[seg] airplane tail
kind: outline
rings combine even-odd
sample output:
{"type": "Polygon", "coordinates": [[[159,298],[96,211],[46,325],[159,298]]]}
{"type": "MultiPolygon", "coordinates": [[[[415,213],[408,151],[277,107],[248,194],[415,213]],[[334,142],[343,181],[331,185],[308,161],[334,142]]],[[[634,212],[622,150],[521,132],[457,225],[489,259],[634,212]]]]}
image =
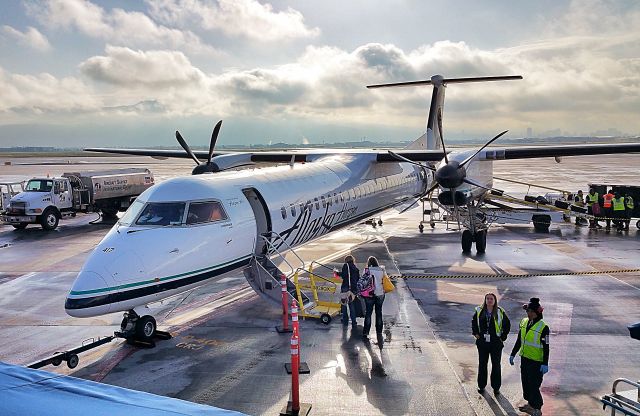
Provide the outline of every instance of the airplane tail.
{"type": "Polygon", "coordinates": [[[485,82],[492,81],[511,80],[522,79],[522,76],[502,76],[480,77],[456,78],[445,78],[440,75],[433,75],[430,80],[415,81],[395,83],[370,85],[366,88],[402,87],[426,85],[433,85],[433,90],[426,127],[426,132],[413,142],[405,149],[420,150],[435,150],[441,148],[443,139],[442,130],[442,119],[445,91],[446,84],[453,83],[485,82]]]}

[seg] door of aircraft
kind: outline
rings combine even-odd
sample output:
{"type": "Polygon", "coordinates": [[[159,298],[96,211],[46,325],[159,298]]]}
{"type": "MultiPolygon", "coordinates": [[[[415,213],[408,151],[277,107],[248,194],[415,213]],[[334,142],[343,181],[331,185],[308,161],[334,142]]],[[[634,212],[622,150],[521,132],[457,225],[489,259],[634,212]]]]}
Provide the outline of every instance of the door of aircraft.
{"type": "Polygon", "coordinates": [[[256,235],[255,254],[263,254],[266,250],[266,245],[264,241],[260,236],[270,233],[272,229],[272,225],[270,215],[266,203],[257,189],[253,188],[243,189],[243,193],[246,197],[253,211],[256,222],[256,235]]]}

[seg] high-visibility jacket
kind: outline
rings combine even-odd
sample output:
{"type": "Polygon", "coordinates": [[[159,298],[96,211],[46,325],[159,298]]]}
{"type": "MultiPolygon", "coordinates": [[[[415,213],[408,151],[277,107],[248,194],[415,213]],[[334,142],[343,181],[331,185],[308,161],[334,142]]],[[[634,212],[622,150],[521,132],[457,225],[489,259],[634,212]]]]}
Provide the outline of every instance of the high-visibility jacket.
{"type": "Polygon", "coordinates": [[[520,323],[520,339],[521,341],[520,356],[539,362],[543,362],[544,358],[544,352],[541,339],[542,337],[542,332],[547,325],[543,320],[540,320],[534,324],[527,331],[527,327],[529,320],[528,318],[523,318],[520,323]]]}
{"type": "Polygon", "coordinates": [[[593,204],[598,202],[599,196],[599,195],[597,192],[593,194],[587,194],[587,204],[588,206],[592,206],[593,204]]]}
{"type": "Polygon", "coordinates": [[[613,210],[616,211],[624,211],[625,209],[625,202],[623,197],[618,197],[620,198],[614,198],[613,201],[613,210]]]}
{"type": "Polygon", "coordinates": [[[634,201],[632,197],[631,196],[627,196],[625,199],[625,203],[627,208],[631,210],[633,210],[634,206],[634,201]]]}
{"type": "MultiPolygon", "coordinates": [[[[500,307],[498,307],[496,315],[496,319],[494,321],[496,336],[500,338],[502,331],[502,324],[504,317],[505,311],[500,307]]],[[[482,305],[480,305],[475,308],[476,312],[476,318],[478,326],[478,331],[481,328],[480,323],[480,317],[482,310],[482,305]]],[[[487,331],[489,330],[487,327],[487,331]]]]}
{"type": "Polygon", "coordinates": [[[611,193],[608,193],[603,196],[603,207],[606,208],[611,208],[612,206],[612,202],[615,197],[615,195],[611,193]]]}

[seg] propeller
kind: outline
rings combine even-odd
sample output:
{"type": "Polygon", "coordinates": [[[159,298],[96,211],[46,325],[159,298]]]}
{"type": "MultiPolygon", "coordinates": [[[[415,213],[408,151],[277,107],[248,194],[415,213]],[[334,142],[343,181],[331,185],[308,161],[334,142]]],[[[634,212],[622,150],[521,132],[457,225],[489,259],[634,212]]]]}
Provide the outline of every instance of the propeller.
{"type": "Polygon", "coordinates": [[[484,149],[509,131],[505,130],[492,138],[470,156],[461,162],[454,160],[449,160],[447,154],[442,133],[440,136],[441,143],[444,154],[444,164],[438,168],[418,163],[391,151],[388,152],[391,156],[399,160],[416,165],[424,169],[428,169],[434,172],[434,180],[431,186],[427,189],[409,206],[401,211],[401,213],[406,211],[414,206],[420,199],[429,194],[439,186],[449,189],[451,201],[450,201],[457,212],[458,206],[464,201],[457,201],[455,189],[465,183],[485,189],[490,190],[492,189],[473,180],[466,178],[466,171],[465,166],[477,156],[484,149]]]}
{"type": "Polygon", "coordinates": [[[195,175],[199,174],[219,171],[218,166],[211,162],[220,129],[222,124],[222,119],[214,127],[211,138],[207,161],[206,163],[201,163],[184,139],[180,133],[176,130],[176,139],[189,156],[196,162],[197,166],[193,169],[192,174],[195,175]]]}

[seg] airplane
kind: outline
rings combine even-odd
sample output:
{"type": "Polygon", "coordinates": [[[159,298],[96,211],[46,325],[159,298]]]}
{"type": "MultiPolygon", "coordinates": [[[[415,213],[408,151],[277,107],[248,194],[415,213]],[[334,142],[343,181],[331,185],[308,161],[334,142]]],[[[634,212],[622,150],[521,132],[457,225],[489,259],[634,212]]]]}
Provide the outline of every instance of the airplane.
{"type": "MultiPolygon", "coordinates": [[[[492,187],[494,160],[614,153],[640,152],[640,143],[629,144],[485,148],[504,133],[493,138],[478,150],[446,150],[442,134],[442,114],[446,84],[522,79],[518,76],[451,78],[435,75],[429,80],[371,86],[371,88],[391,86],[433,85],[433,92],[425,133],[405,149],[395,151],[367,149],[325,149],[255,152],[216,152],[215,147],[222,121],[214,127],[208,152],[193,152],[177,130],[176,138],[185,151],[132,149],[89,148],[85,151],[149,156],[159,158],[173,157],[192,158],[196,164],[191,176],[177,177],[157,184],[142,193],[90,254],[74,282],[65,302],[66,313],[74,317],[89,317],[124,311],[120,336],[132,340],[149,341],[157,332],[156,318],[147,313],[147,304],[179,294],[243,269],[252,289],[267,299],[279,302],[282,295],[278,278],[282,274],[271,260],[274,251],[287,251],[335,231],[373,217],[390,208],[406,206],[440,186],[441,200],[459,206],[473,204],[492,187]],[[268,167],[255,167],[256,162],[276,164],[268,167]]],[[[486,229],[462,232],[463,248],[469,238],[486,247],[486,229]]],[[[287,288],[291,293],[292,283],[287,280],[287,288]]]]}

